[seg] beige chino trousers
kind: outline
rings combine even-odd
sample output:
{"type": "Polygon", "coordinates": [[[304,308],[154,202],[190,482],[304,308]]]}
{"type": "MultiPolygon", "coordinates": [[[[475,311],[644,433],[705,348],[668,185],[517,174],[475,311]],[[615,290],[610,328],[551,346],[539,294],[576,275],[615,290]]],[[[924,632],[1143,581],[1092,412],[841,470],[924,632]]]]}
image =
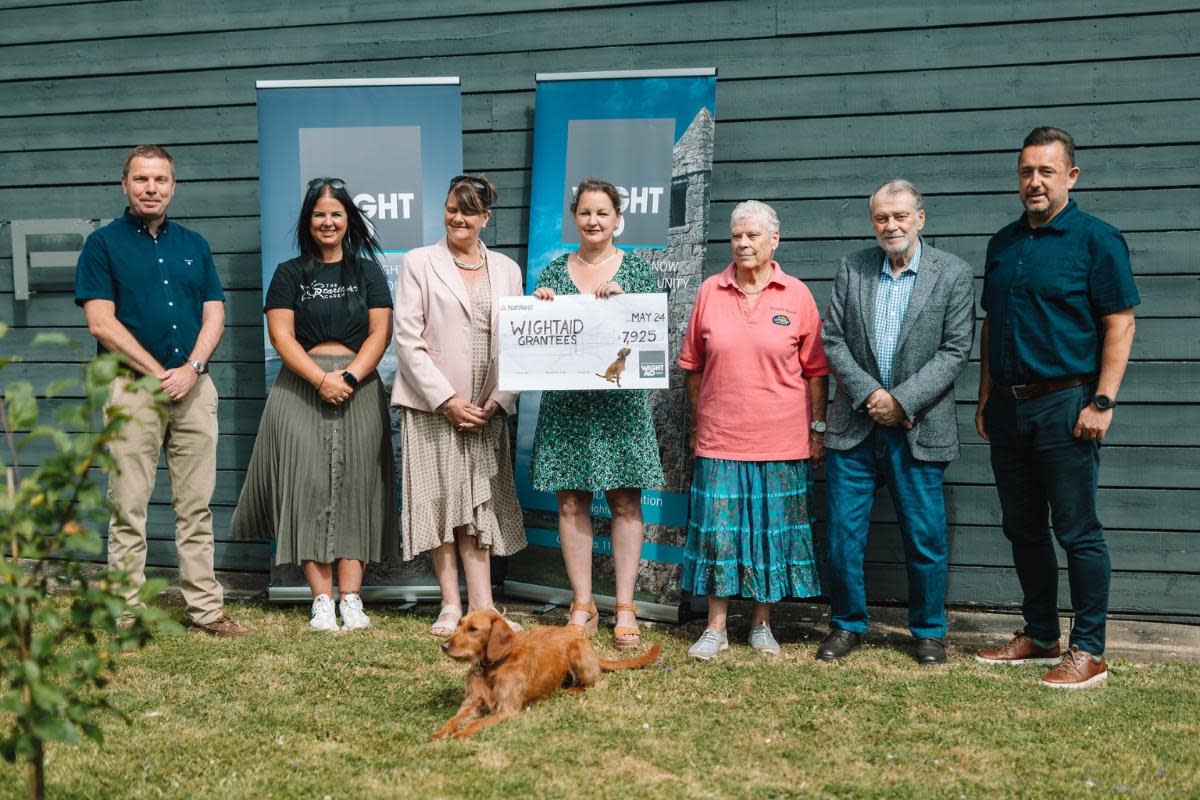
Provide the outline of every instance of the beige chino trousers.
{"type": "Polygon", "coordinates": [[[109,525],[108,566],[129,572],[133,587],[125,599],[136,604],[138,591],[144,583],[148,548],[146,530],[149,502],[155,483],[160,452],[165,451],[176,521],[176,544],[181,590],[192,622],[207,625],[222,616],[223,588],[214,575],[214,542],[212,514],[209,505],[215,487],[218,395],[209,375],[201,375],[185,399],[166,405],[165,417],[156,412],[150,392],[130,391],[128,378],[116,378],[109,406],[119,405],[131,416],[120,439],[109,444],[118,469],[108,475],[108,497],[115,509],[109,525]]]}

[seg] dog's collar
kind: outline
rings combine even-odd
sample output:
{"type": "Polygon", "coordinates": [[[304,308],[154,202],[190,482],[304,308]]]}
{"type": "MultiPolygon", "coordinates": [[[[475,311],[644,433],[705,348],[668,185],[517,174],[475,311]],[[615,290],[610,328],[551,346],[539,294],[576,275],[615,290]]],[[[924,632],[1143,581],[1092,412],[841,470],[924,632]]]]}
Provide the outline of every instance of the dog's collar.
{"type": "Polygon", "coordinates": [[[503,663],[508,657],[509,657],[508,654],[495,661],[478,661],[472,671],[472,674],[476,676],[482,676],[491,668],[495,667],[503,663]]]}

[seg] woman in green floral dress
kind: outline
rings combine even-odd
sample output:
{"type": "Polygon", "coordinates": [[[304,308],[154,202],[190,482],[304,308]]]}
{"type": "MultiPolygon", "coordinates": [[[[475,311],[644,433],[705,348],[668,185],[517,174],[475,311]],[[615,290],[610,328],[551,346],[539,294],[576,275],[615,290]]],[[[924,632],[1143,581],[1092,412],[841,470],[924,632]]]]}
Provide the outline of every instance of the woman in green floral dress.
{"type": "MultiPolygon", "coordinates": [[[[559,535],[567,572],[574,594],[569,623],[583,626],[589,635],[596,631],[598,614],[592,596],[591,561],[593,531],[589,512],[593,491],[604,491],[613,516],[612,538],[616,585],[615,645],[619,648],[636,647],[640,642],[633,592],[644,532],[641,509],[641,490],[665,483],[646,390],[612,390],[608,391],[552,391],[543,393],[532,453],[531,482],[539,490],[556,492],[559,510],[559,535]]],[[[542,271],[533,297],[549,301],[557,294],[590,293],[602,299],[626,292],[652,292],[657,289],[648,263],[613,246],[613,234],[620,222],[620,197],[613,184],[589,178],[580,182],[572,209],[580,240],[580,249],[551,263],[542,271]]]]}

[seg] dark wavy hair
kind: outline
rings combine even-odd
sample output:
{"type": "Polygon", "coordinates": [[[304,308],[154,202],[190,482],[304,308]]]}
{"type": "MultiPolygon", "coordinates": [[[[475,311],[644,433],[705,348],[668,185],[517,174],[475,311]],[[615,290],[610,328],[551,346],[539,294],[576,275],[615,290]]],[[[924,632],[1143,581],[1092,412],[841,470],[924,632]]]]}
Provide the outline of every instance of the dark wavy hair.
{"type": "Polygon", "coordinates": [[[296,242],[302,258],[320,261],[321,251],[311,232],[311,219],[316,203],[323,197],[332,197],[342,205],[346,214],[347,224],[345,236],[342,243],[343,257],[349,260],[359,258],[376,261],[383,250],[365,215],[355,204],[344,185],[336,187],[330,183],[331,179],[325,179],[322,183],[307,191],[301,206],[296,228],[296,242]]]}
{"type": "Polygon", "coordinates": [[[347,225],[342,244],[342,278],[344,283],[362,284],[362,271],[359,261],[380,263],[382,259],[382,247],[366,217],[356,205],[344,185],[336,187],[330,182],[338,179],[328,178],[305,193],[295,230],[295,238],[305,270],[305,277],[311,279],[311,274],[320,268],[322,252],[311,232],[311,218],[317,202],[323,197],[332,197],[341,204],[346,214],[347,225]]]}
{"type": "Polygon", "coordinates": [[[574,214],[577,209],[579,197],[586,192],[599,192],[605,194],[611,201],[617,216],[621,216],[621,198],[618,190],[614,184],[606,180],[591,178],[585,178],[578,183],[575,195],[570,206],[570,210],[574,214]]]}

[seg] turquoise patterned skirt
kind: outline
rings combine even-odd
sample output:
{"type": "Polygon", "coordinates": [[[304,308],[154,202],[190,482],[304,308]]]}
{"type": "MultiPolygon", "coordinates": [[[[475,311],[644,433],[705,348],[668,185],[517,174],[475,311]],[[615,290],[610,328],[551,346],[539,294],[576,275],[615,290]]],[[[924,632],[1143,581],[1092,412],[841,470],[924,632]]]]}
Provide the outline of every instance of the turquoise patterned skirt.
{"type": "Polygon", "coordinates": [[[807,460],[752,462],[697,457],[695,464],[690,499],[690,518],[680,587],[695,596],[742,597],[765,603],[775,603],[787,597],[813,597],[821,594],[808,510],[809,476],[807,460]]]}

